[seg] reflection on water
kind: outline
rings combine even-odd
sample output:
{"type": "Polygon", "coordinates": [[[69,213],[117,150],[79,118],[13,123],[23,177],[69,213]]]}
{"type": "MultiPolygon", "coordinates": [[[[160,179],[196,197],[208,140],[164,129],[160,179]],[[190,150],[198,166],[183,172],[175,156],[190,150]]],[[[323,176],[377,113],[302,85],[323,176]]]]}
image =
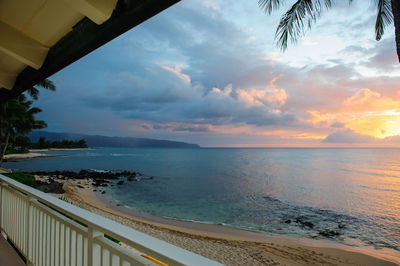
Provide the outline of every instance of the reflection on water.
{"type": "Polygon", "coordinates": [[[120,149],[102,148],[88,151],[56,151],[52,153],[68,155],[64,157],[41,158],[27,161],[6,163],[5,167],[27,170],[97,169],[112,170],[137,170],[156,177],[152,180],[135,182],[109,192],[122,203],[147,213],[179,219],[226,224],[273,233],[289,235],[300,235],[315,238],[331,238],[338,241],[348,243],[355,239],[369,245],[398,249],[400,245],[400,150],[396,149],[120,149]]]}

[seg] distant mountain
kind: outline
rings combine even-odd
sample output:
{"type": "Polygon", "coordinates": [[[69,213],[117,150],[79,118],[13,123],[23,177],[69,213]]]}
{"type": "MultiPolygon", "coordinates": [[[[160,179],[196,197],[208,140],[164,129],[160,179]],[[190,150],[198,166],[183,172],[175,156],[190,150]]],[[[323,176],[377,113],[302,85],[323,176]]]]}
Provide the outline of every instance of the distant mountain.
{"type": "Polygon", "coordinates": [[[112,137],[97,135],[92,135],[69,133],[58,133],[43,131],[32,131],[28,136],[32,142],[37,142],[40,137],[44,137],[50,141],[72,140],[76,140],[85,139],[88,146],[91,147],[143,147],[166,148],[199,148],[200,146],[196,144],[192,144],[183,142],[164,140],[141,138],[129,137],[112,137]]]}

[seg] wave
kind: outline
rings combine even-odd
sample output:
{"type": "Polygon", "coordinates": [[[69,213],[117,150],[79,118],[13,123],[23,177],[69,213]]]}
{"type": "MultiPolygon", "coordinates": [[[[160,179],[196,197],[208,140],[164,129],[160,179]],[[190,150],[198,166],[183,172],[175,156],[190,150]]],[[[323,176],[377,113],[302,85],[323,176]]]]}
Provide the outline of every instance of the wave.
{"type": "Polygon", "coordinates": [[[133,157],[144,156],[141,154],[125,154],[111,153],[110,156],[119,157],[126,157],[124,156],[129,157],[129,156],[133,157]]]}

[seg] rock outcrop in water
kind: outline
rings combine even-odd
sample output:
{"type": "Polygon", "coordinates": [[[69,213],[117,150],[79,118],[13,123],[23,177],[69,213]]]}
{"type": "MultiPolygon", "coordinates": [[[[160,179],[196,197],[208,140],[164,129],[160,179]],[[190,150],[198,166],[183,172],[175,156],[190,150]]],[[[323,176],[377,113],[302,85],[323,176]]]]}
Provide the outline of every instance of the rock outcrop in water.
{"type": "Polygon", "coordinates": [[[305,221],[303,217],[297,217],[295,222],[298,223],[304,227],[307,227],[312,229],[314,228],[314,224],[312,222],[306,221],[305,221]]]}
{"type": "Polygon", "coordinates": [[[340,235],[340,233],[338,231],[326,229],[322,231],[319,231],[318,233],[319,235],[330,238],[335,237],[340,235]]]}
{"type": "Polygon", "coordinates": [[[43,171],[27,172],[35,177],[36,181],[38,185],[38,189],[44,192],[48,193],[52,193],[61,194],[65,192],[63,188],[62,188],[65,181],[72,180],[89,180],[89,179],[93,181],[91,185],[95,187],[108,187],[110,183],[110,180],[120,180],[116,183],[119,185],[125,184],[125,181],[131,182],[141,180],[152,179],[155,177],[145,177],[142,173],[138,172],[130,171],[122,171],[118,172],[106,171],[82,170],[78,172],[72,171],[43,171]]]}
{"type": "Polygon", "coordinates": [[[338,230],[320,227],[322,226],[319,223],[315,224],[312,222],[308,221],[308,218],[304,216],[299,216],[292,220],[288,219],[281,221],[286,224],[292,224],[293,222],[293,225],[298,226],[304,229],[310,230],[314,230],[317,234],[312,236],[312,238],[317,238],[318,236],[328,238],[332,238],[337,237],[343,234],[342,230],[346,228],[346,226],[343,222],[339,222],[337,226],[338,230]]]}

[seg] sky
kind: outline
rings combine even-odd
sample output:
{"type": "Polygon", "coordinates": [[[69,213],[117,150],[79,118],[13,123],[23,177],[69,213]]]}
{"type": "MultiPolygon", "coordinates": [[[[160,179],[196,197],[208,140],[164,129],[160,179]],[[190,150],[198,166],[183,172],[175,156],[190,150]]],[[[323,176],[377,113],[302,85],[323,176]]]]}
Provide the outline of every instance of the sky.
{"type": "Polygon", "coordinates": [[[196,143],[204,147],[335,147],[400,146],[400,65],[396,57],[393,26],[387,27],[383,39],[378,42],[373,38],[376,13],[375,1],[356,0],[350,5],[345,1],[336,1],[336,6],[323,14],[304,37],[283,52],[277,47],[274,37],[281,16],[294,1],[286,1],[286,5],[269,16],[259,8],[258,1],[184,0],[129,31],[49,78],[57,85],[57,92],[42,91],[37,105],[44,111],[37,116],[48,123],[47,131],[139,137],[174,140],[196,143]]]}

